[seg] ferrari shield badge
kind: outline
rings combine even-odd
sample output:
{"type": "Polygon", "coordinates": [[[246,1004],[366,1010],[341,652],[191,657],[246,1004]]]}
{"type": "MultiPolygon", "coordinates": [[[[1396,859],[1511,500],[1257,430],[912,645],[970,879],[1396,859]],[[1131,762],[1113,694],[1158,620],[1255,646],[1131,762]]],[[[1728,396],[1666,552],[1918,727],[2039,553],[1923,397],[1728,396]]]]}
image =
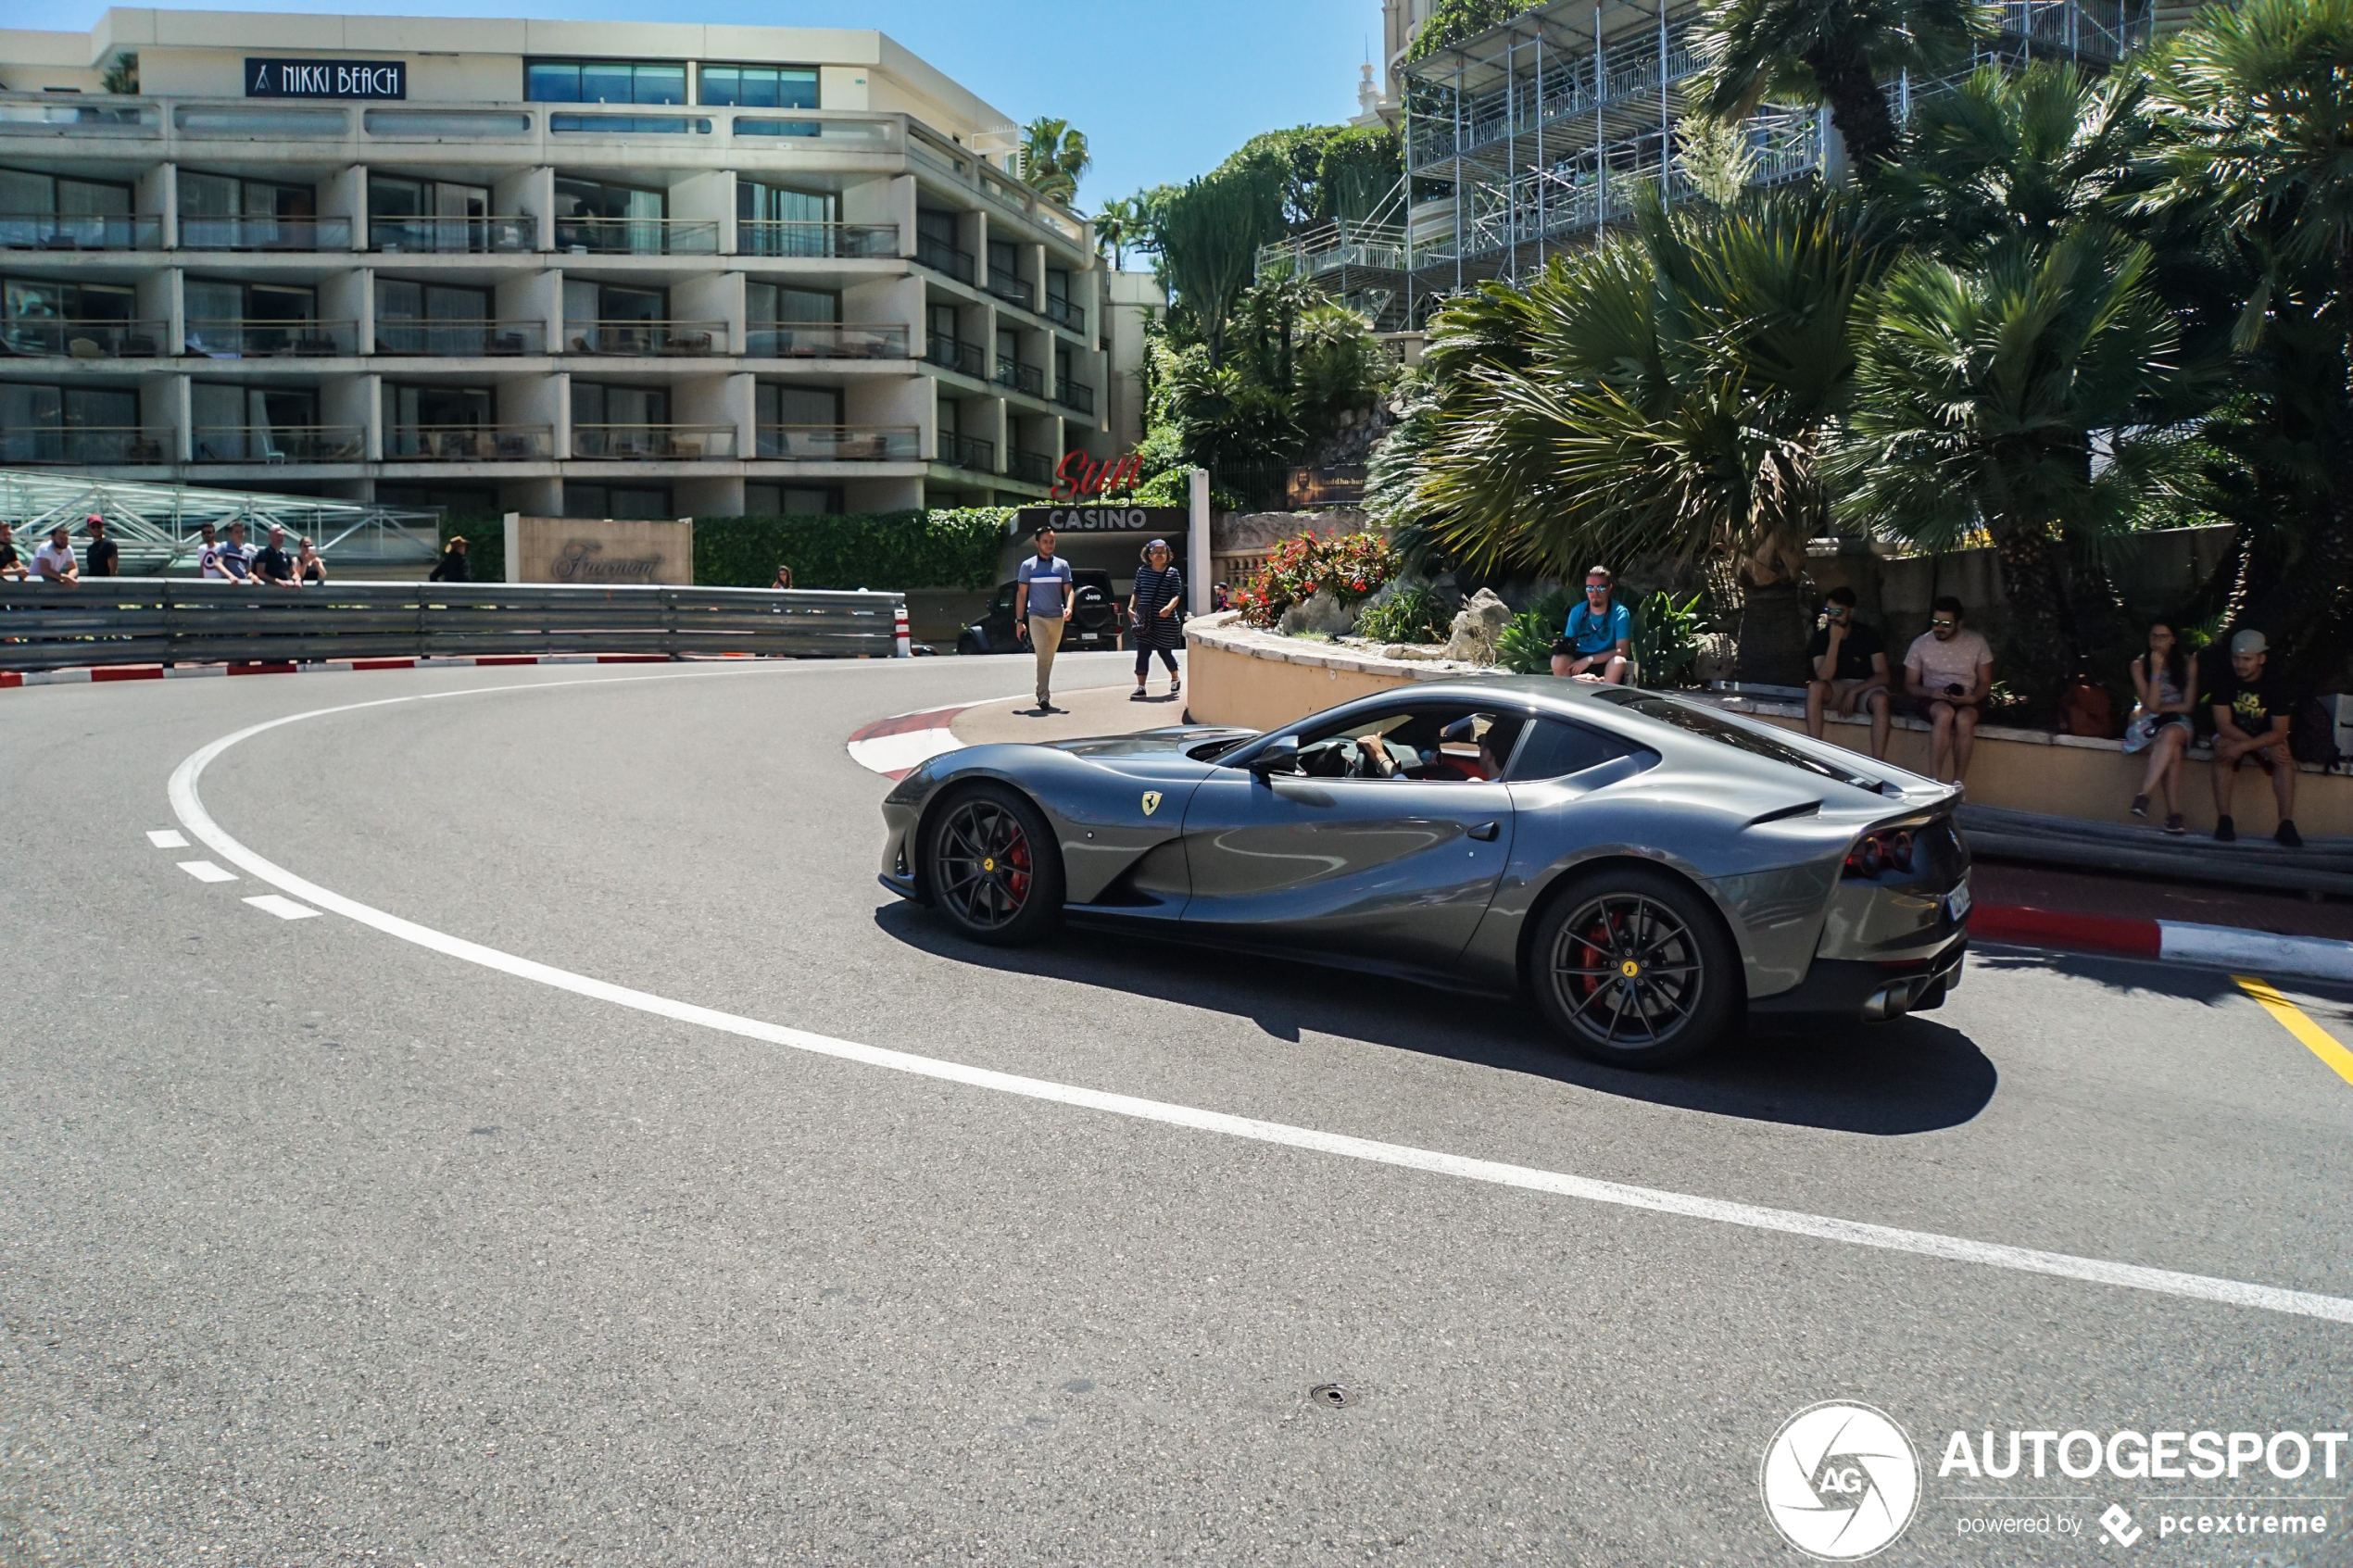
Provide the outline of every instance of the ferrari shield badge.
{"type": "Polygon", "coordinates": [[[1141,805],[1144,815],[1151,816],[1155,812],[1163,798],[1161,792],[1153,791],[1145,791],[1141,797],[1141,805]]]}

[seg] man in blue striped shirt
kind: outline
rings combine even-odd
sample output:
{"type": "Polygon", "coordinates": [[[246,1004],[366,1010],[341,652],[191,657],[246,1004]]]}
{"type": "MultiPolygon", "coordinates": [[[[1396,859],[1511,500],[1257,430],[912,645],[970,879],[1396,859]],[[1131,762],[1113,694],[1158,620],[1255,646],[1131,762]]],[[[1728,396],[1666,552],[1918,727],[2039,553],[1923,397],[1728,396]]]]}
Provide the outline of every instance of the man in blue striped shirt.
{"type": "Polygon", "coordinates": [[[1059,712],[1051,703],[1051,671],[1063,632],[1072,596],[1073,572],[1067,561],[1055,558],[1055,534],[1051,527],[1039,529],[1036,536],[1037,554],[1018,568],[1014,614],[1017,636],[1032,644],[1037,661],[1036,695],[1038,713],[1059,712]]]}

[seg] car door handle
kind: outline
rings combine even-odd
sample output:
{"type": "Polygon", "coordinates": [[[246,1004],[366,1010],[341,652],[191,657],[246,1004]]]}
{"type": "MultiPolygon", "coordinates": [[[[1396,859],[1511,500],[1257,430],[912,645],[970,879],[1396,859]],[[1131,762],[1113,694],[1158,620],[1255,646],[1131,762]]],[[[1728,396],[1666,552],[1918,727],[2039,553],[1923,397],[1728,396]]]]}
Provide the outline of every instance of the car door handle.
{"type": "Polygon", "coordinates": [[[1496,822],[1489,822],[1471,827],[1468,831],[1467,837],[1481,842],[1492,842],[1498,838],[1500,823],[1496,822]]]}

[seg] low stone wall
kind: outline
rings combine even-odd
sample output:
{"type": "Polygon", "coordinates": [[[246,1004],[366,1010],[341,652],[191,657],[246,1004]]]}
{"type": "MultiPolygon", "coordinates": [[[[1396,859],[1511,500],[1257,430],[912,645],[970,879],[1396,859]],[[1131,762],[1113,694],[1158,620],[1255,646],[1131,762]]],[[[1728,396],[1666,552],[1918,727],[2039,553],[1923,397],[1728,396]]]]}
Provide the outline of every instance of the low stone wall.
{"type": "MultiPolygon", "coordinates": [[[[1357,696],[1427,681],[1493,675],[1496,671],[1453,661],[1390,659],[1362,649],[1252,630],[1227,613],[1189,622],[1188,707],[1196,722],[1272,729],[1357,696]]],[[[2097,822],[2130,822],[2129,804],[2142,776],[2145,757],[2123,752],[2120,742],[1988,725],[1980,729],[1966,787],[1971,803],[2097,822]]],[[[2353,776],[2305,767],[2297,783],[2296,821],[2307,836],[2353,835],[2353,776]]],[[[2242,835],[2269,835],[2276,822],[2269,781],[2251,764],[2240,771],[2233,807],[2242,835]]],[[[2201,747],[2194,749],[2178,784],[2182,807],[2191,828],[2210,833],[2213,822],[2209,765],[2201,747]]],[[[1927,725],[1919,720],[1898,718],[1888,760],[1924,774],[1929,765],[1927,725]]],[[[1709,699],[1786,728],[1803,730],[1802,708],[1733,697],[1709,699]]],[[[1868,751],[1868,721],[1833,719],[1829,738],[1868,751]]]]}

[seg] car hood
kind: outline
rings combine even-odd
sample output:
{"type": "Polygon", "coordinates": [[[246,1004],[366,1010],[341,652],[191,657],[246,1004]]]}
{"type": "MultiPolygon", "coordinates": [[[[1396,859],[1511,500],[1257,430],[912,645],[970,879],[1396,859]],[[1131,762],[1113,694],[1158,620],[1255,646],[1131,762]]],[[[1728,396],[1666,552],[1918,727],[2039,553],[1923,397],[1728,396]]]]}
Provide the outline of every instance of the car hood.
{"type": "Polygon", "coordinates": [[[1232,727],[1180,726],[1126,734],[1042,743],[1048,748],[1103,760],[1162,756],[1182,753],[1208,741],[1245,739],[1259,732],[1232,727]]]}

